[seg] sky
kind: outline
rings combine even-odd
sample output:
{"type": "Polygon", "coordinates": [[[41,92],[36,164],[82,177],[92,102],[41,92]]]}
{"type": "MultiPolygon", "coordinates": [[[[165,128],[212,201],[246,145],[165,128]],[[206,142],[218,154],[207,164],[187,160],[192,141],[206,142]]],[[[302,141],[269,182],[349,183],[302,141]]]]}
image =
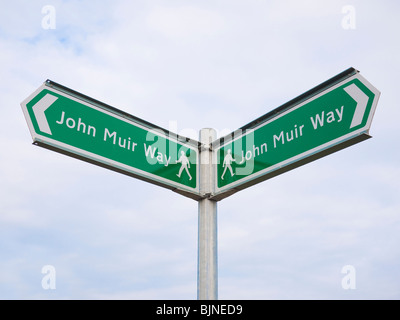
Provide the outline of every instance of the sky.
{"type": "Polygon", "coordinates": [[[213,128],[222,136],[252,121],[350,67],[354,67],[382,93],[369,131],[373,138],[248,188],[218,202],[218,299],[400,299],[400,174],[398,84],[395,78],[400,69],[399,15],[400,5],[397,1],[282,0],[146,1],[20,0],[10,1],[0,0],[0,107],[3,115],[0,121],[0,299],[197,299],[197,249],[198,203],[169,190],[34,145],[20,105],[23,100],[49,79],[166,129],[197,140],[201,128],[213,128]]]}

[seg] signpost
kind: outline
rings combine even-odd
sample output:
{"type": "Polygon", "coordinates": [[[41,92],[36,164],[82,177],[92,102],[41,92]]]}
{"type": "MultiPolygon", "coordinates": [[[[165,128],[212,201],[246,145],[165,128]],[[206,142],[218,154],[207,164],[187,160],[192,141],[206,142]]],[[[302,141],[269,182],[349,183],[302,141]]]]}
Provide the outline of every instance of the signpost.
{"type": "Polygon", "coordinates": [[[228,136],[212,143],[217,156],[215,169],[216,181],[215,193],[213,199],[220,200],[240,190],[277,175],[358,142],[370,138],[368,133],[380,93],[365,79],[352,68],[348,71],[328,81],[307,93],[260,118],[228,136]]]}
{"type": "Polygon", "coordinates": [[[217,201],[227,197],[238,191],[369,138],[369,130],[380,93],[354,69],[350,68],[336,76],[223,138],[217,139],[215,129],[201,129],[199,142],[180,136],[53,82],[48,80],[21,104],[34,144],[167,188],[198,201],[198,299],[218,299],[217,268],[217,201]]]}
{"type": "Polygon", "coordinates": [[[38,145],[144,180],[178,192],[195,199],[199,199],[198,142],[177,135],[95,100],[48,80],[37,90],[21,103],[34,143],[38,145]]]}

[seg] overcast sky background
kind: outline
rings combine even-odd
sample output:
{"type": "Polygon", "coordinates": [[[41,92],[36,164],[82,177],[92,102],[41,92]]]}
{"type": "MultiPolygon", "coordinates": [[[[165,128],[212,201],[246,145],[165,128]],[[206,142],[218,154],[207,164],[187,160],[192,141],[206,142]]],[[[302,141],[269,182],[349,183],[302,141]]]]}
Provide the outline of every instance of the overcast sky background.
{"type": "Polygon", "coordinates": [[[197,299],[197,203],[170,191],[33,145],[20,105],[47,78],[172,131],[197,139],[200,128],[212,127],[220,134],[231,132],[350,67],[354,67],[382,93],[370,131],[373,138],[237,193],[218,203],[219,299],[400,299],[400,220],[399,83],[397,78],[400,71],[400,3],[396,1],[282,1],[247,0],[165,1],[122,1],[0,0],[0,111],[0,299],[197,299]],[[56,272],[56,289],[44,290],[42,267],[52,265],[56,272]],[[56,11],[56,29],[42,28],[44,5],[52,5],[56,11]],[[354,266],[356,289],[344,289],[342,268],[347,265],[354,266]],[[354,29],[348,29],[347,13],[341,11],[349,4],[355,11],[354,29]]]}

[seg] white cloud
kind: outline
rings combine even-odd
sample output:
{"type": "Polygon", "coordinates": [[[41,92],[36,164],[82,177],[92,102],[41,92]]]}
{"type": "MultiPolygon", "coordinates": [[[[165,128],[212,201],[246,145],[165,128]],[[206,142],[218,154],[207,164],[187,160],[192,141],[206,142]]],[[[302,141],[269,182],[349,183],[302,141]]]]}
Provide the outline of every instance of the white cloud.
{"type": "Polygon", "coordinates": [[[147,17],[146,21],[149,27],[164,35],[165,36],[174,40],[189,42],[198,41],[204,37],[212,37],[215,35],[219,35],[226,29],[223,17],[215,11],[207,10],[194,6],[164,7],[156,6],[147,17]]]}

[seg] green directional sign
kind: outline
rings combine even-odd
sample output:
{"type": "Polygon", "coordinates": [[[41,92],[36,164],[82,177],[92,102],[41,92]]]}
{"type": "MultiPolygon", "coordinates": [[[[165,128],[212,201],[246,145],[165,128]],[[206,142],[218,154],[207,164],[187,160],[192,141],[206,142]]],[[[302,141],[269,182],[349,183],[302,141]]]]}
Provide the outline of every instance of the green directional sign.
{"type": "Polygon", "coordinates": [[[220,140],[216,141],[213,145],[216,155],[215,176],[216,174],[215,199],[220,199],[232,193],[326,155],[370,137],[368,133],[380,93],[366,80],[359,73],[355,73],[338,81],[330,81],[278,109],[255,121],[253,125],[243,128],[220,140]]]}
{"type": "Polygon", "coordinates": [[[183,138],[112,107],[71,90],[48,80],[21,104],[26,119],[35,144],[120,172],[173,190],[195,199],[199,197],[198,167],[198,143],[187,138],[183,138]]]}

